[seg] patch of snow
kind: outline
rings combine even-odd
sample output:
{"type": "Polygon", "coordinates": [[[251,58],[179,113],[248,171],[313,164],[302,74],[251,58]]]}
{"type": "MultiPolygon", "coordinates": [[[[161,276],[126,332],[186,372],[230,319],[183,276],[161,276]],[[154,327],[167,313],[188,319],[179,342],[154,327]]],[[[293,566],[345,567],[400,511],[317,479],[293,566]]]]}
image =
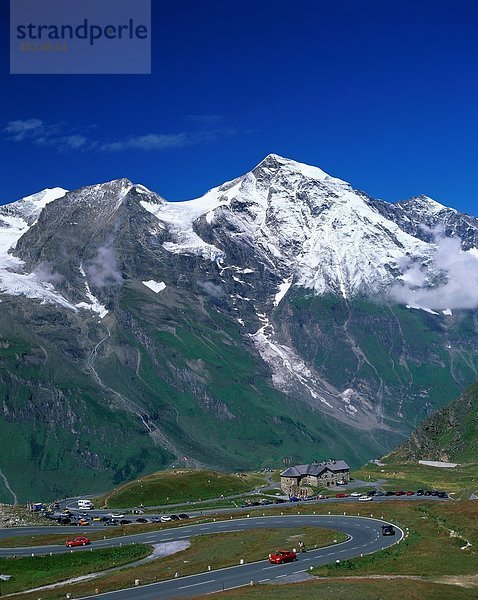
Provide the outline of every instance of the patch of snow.
{"type": "Polygon", "coordinates": [[[415,305],[411,305],[407,304],[406,307],[407,309],[422,310],[428,313],[435,315],[439,315],[439,313],[432,310],[432,309],[415,305]]]}
{"type": "Polygon", "coordinates": [[[440,468],[455,468],[459,464],[455,463],[439,461],[419,460],[418,463],[426,466],[430,466],[440,468]]]}
{"type": "Polygon", "coordinates": [[[284,280],[279,286],[279,290],[276,294],[274,298],[274,306],[278,306],[290,288],[292,284],[293,277],[291,275],[290,277],[284,280]]]}
{"type": "Polygon", "coordinates": [[[474,247],[471,247],[467,252],[472,255],[478,257],[478,248],[474,247]]]}
{"type": "Polygon", "coordinates": [[[83,267],[81,262],[79,269],[81,273],[85,278],[86,294],[91,303],[81,302],[75,305],[77,308],[81,308],[95,312],[103,319],[108,313],[108,311],[105,306],[100,303],[100,302],[92,293],[87,280],[86,279],[86,274],[83,267]]]}
{"type": "Polygon", "coordinates": [[[441,312],[446,316],[452,316],[453,314],[452,310],[450,309],[446,309],[441,312]]]}
{"type": "Polygon", "coordinates": [[[174,241],[163,243],[163,247],[168,251],[174,253],[197,254],[208,260],[219,261],[224,257],[224,253],[215,246],[204,241],[194,230],[194,222],[205,214],[207,222],[212,223],[215,209],[229,204],[240,182],[233,181],[212,189],[202,197],[188,201],[178,202],[165,202],[160,204],[144,201],[140,202],[141,206],[156,217],[161,222],[167,224],[174,241]]]}
{"type": "Polygon", "coordinates": [[[145,281],[141,282],[147,287],[153,291],[153,292],[158,293],[165,289],[167,285],[163,282],[157,282],[153,280],[148,280],[150,281],[145,281]]]}
{"type": "Polygon", "coordinates": [[[47,189],[7,205],[0,207],[0,292],[13,295],[22,295],[29,298],[36,299],[46,302],[56,303],[67,308],[76,310],[74,306],[55,290],[54,286],[48,282],[41,281],[35,273],[22,273],[23,261],[8,252],[14,249],[18,241],[30,228],[36,221],[47,204],[65,195],[68,191],[61,188],[47,189]]]}
{"type": "Polygon", "coordinates": [[[280,389],[287,389],[291,379],[297,380],[300,384],[306,388],[314,400],[318,400],[332,409],[332,405],[313,388],[310,383],[313,379],[311,371],[292,349],[287,346],[278,344],[270,339],[273,331],[273,327],[266,318],[265,324],[254,334],[250,334],[263,360],[271,366],[273,371],[273,383],[280,389]]]}

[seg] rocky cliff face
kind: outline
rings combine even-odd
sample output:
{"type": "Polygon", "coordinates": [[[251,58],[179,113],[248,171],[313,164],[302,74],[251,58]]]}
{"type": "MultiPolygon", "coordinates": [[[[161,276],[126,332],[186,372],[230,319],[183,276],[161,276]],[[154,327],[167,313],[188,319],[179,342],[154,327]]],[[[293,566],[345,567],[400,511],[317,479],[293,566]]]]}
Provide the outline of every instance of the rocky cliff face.
{"type": "MultiPolygon", "coordinates": [[[[422,418],[477,379],[475,311],[397,301],[397,288],[413,299],[412,270],[420,270],[420,286],[446,286],[447,274],[434,259],[439,243],[429,229],[441,224],[445,237],[462,235],[462,252],[467,260],[475,261],[477,220],[423,198],[393,205],[373,199],[318,169],[271,154],[250,172],[191,201],[172,204],[142,186],[123,179],[70,192],[52,189],[0,209],[0,386],[4,397],[0,433],[12,442],[0,467],[15,494],[24,498],[33,489],[50,496],[102,488],[170,463],[238,468],[277,464],[286,456],[298,461],[336,454],[355,464],[386,452],[404,438],[422,418]]],[[[0,497],[9,500],[11,493],[0,486],[0,497]]]]}
{"type": "Polygon", "coordinates": [[[393,452],[390,456],[399,460],[415,461],[422,460],[429,460],[467,462],[476,462],[478,458],[478,383],[470,387],[456,400],[448,404],[428,417],[412,432],[410,439],[393,452]]]}

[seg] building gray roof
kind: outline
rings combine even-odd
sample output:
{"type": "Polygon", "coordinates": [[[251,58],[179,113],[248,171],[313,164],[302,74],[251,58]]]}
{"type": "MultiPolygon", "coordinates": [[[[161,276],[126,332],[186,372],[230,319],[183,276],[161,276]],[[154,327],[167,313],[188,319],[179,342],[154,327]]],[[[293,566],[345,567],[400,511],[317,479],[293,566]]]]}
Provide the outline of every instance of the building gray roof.
{"type": "Polygon", "coordinates": [[[334,472],[351,470],[349,466],[344,460],[338,460],[336,461],[332,461],[316,462],[309,464],[292,466],[281,473],[281,477],[301,477],[309,475],[317,477],[321,475],[324,471],[329,470],[334,472]]]}

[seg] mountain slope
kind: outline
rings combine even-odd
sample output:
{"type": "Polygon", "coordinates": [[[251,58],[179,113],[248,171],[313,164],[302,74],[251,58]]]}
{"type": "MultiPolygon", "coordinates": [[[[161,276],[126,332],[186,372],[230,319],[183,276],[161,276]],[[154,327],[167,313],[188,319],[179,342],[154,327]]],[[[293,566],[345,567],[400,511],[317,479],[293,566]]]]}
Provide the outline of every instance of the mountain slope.
{"type": "Polygon", "coordinates": [[[457,399],[426,418],[411,435],[409,440],[390,455],[392,459],[416,461],[422,459],[443,461],[470,462],[478,462],[478,383],[470,387],[457,399]]]}
{"type": "MultiPolygon", "coordinates": [[[[420,233],[421,222],[430,225],[431,202],[404,209],[375,200],[315,168],[271,154],[249,173],[209,191],[203,198],[173,204],[140,185],[121,179],[68,192],[58,190],[0,208],[0,383],[3,394],[0,435],[9,441],[0,469],[18,497],[26,500],[33,492],[48,497],[103,489],[170,464],[240,469],[337,456],[357,465],[396,446],[426,416],[478,379],[476,314],[474,310],[417,310],[395,303],[389,295],[394,286],[403,286],[407,261],[418,261],[431,281],[440,281],[433,258],[438,244],[420,233]],[[398,218],[406,210],[408,220],[398,218]]],[[[466,256],[473,258],[475,225],[471,218],[446,208],[447,225],[457,231],[467,222],[466,256]]],[[[6,485],[0,498],[12,500],[6,485]]]]}

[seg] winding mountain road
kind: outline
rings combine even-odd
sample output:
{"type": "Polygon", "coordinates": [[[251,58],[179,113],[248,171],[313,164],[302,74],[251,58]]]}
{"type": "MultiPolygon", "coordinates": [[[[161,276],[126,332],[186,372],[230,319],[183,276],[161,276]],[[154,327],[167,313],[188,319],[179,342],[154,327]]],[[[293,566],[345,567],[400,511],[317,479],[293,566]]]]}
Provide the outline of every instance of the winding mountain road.
{"type": "MultiPolygon", "coordinates": [[[[381,527],[385,521],[367,517],[327,515],[282,515],[235,518],[207,523],[201,523],[101,540],[93,542],[92,547],[96,548],[111,547],[133,543],[153,544],[188,539],[192,536],[268,528],[280,528],[319,527],[341,531],[348,536],[348,541],[300,554],[297,562],[280,565],[272,565],[266,560],[215,570],[212,564],[211,571],[181,578],[181,572],[176,579],[102,594],[112,600],[150,600],[192,597],[203,594],[216,592],[246,585],[252,582],[263,583],[306,571],[312,567],[375,552],[399,542],[405,533],[395,525],[396,536],[382,536],[381,527]]],[[[21,556],[70,552],[65,546],[49,546],[18,548],[0,548],[0,556],[21,556]]],[[[11,537],[15,535],[37,535],[47,532],[78,533],[78,527],[39,527],[0,531],[0,537],[11,537]]],[[[264,556],[275,549],[268,546],[266,538],[264,544],[264,556]]],[[[77,552],[88,551],[91,547],[80,547],[72,551],[77,552]]],[[[247,563],[247,549],[243,560],[247,563]]]]}

